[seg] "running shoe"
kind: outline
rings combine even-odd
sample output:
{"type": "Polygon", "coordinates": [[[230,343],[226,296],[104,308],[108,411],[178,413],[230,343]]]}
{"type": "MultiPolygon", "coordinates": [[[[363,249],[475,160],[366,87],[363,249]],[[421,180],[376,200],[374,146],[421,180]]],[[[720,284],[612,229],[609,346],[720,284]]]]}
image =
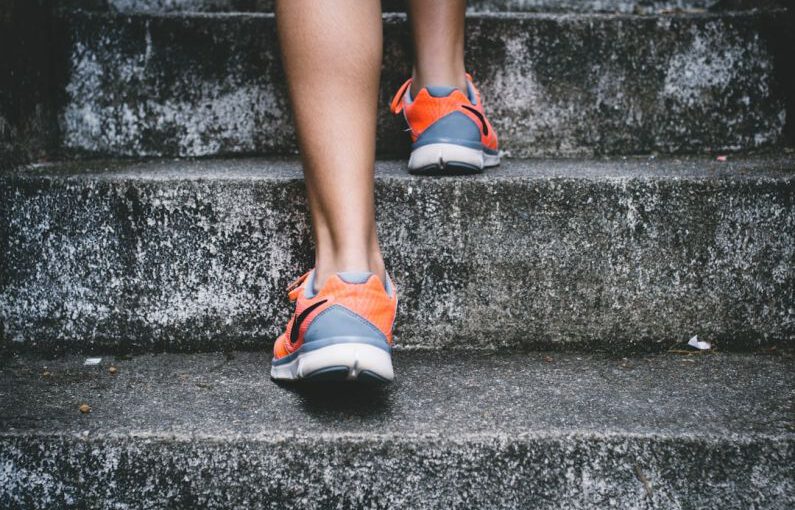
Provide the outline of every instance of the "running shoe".
{"type": "Polygon", "coordinates": [[[297,303],[295,313],[288,323],[285,331],[275,342],[270,377],[280,380],[300,380],[331,381],[388,382],[394,379],[391,357],[392,331],[397,305],[396,290],[388,275],[384,284],[376,274],[365,272],[341,272],[330,276],[319,292],[314,289],[315,273],[313,269],[300,277],[288,287],[289,299],[297,303]]]}
{"type": "Polygon", "coordinates": [[[391,110],[395,115],[403,113],[409,128],[412,141],[412,150],[408,165],[410,173],[438,175],[480,173],[484,168],[498,165],[500,161],[497,136],[485,115],[479,92],[473,85],[471,76],[467,73],[467,95],[456,87],[442,86],[427,86],[420,90],[415,97],[411,96],[411,79],[407,80],[400,88],[391,102],[391,110]]]}

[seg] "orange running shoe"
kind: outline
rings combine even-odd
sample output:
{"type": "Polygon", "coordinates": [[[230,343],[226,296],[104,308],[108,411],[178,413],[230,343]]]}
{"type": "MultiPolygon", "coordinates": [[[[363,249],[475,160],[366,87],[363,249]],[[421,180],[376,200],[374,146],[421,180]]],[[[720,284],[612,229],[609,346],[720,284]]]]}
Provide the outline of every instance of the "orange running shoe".
{"type": "Polygon", "coordinates": [[[318,292],[314,291],[315,271],[311,270],[288,286],[289,298],[296,303],[295,315],[289,321],[285,332],[275,342],[270,377],[282,380],[357,380],[361,382],[388,382],[393,380],[394,374],[391,359],[392,331],[397,305],[396,290],[388,275],[385,284],[372,272],[343,272],[332,275],[318,292]]]}
{"type": "Polygon", "coordinates": [[[467,95],[455,87],[443,86],[425,86],[415,97],[411,97],[411,79],[407,80],[400,88],[391,102],[391,109],[394,114],[403,113],[408,124],[413,144],[408,166],[410,173],[443,175],[479,173],[486,167],[497,166],[500,161],[497,136],[486,118],[479,93],[472,83],[471,75],[467,74],[467,95]]]}

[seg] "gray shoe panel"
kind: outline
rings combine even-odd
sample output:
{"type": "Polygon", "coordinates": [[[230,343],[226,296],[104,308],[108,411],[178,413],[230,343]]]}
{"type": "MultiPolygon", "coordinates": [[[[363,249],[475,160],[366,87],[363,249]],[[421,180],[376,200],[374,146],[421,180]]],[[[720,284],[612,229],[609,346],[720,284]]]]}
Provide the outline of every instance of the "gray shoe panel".
{"type": "Polygon", "coordinates": [[[311,323],[304,336],[304,344],[333,337],[360,337],[387,342],[386,336],[374,325],[356,313],[340,305],[332,305],[317,316],[311,323]]]}
{"type": "Polygon", "coordinates": [[[434,143],[452,143],[473,148],[482,149],[481,134],[479,126],[465,114],[459,111],[455,111],[438,120],[424,131],[418,138],[412,147],[415,148],[434,143]]]}

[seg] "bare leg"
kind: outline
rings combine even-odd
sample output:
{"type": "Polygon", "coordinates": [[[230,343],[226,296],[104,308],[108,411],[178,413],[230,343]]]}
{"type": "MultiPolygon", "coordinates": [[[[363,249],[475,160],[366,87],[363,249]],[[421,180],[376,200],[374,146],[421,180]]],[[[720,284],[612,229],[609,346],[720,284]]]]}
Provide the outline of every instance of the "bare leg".
{"type": "Polygon", "coordinates": [[[376,118],[382,49],[381,6],[379,1],[347,0],[277,0],[276,5],[277,24],[303,164],[316,246],[316,288],[320,288],[328,276],[338,271],[372,271],[384,280],[384,266],[377,239],[374,215],[374,170],[376,118]]]}
{"type": "Polygon", "coordinates": [[[466,0],[408,0],[408,8],[412,31],[415,52],[412,91],[413,96],[426,85],[441,85],[454,86],[465,92],[466,88],[464,60],[464,32],[466,0]]]}

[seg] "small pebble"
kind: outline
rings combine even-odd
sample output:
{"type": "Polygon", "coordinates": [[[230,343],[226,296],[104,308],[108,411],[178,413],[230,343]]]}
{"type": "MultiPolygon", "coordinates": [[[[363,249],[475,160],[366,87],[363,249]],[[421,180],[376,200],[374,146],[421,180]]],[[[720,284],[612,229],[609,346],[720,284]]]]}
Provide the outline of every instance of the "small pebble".
{"type": "Polygon", "coordinates": [[[90,413],[91,409],[89,405],[85,403],[84,403],[80,405],[79,409],[81,413],[86,414],[90,413]]]}

